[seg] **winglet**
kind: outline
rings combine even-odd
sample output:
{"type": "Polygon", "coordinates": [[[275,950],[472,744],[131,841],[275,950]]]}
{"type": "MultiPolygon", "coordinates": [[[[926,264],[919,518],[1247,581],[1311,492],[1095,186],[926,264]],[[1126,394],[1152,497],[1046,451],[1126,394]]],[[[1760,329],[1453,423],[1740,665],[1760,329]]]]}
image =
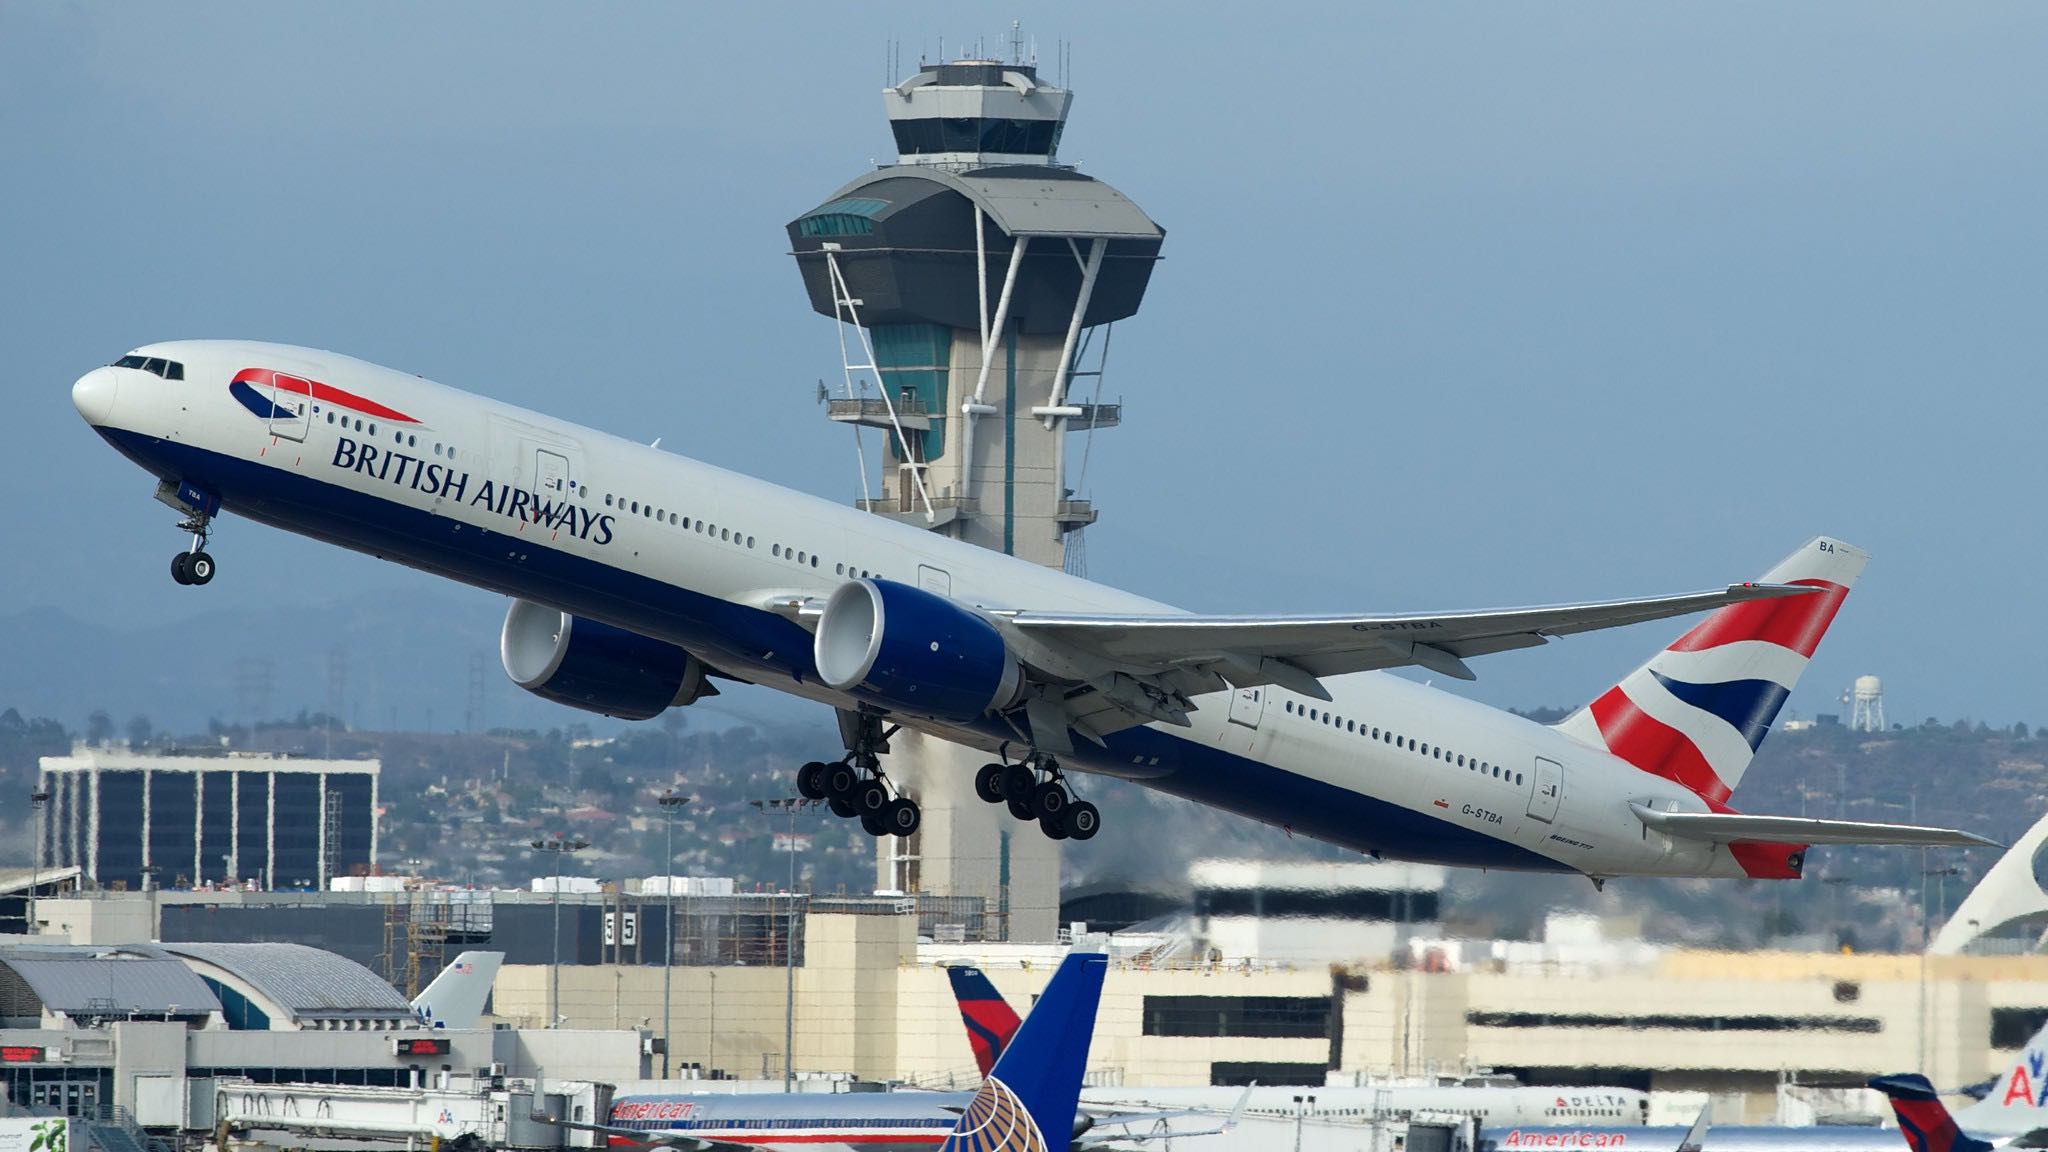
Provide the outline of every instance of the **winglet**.
{"type": "Polygon", "coordinates": [[[1107,956],[1099,953],[1069,953],[942,1146],[940,1152],[1050,1152],[1070,1144],[1089,1047],[1106,970],[1107,956]]]}
{"type": "Polygon", "coordinates": [[[1991,1152],[1993,1145],[1964,1134],[1926,1077],[1918,1074],[1895,1074],[1871,1079],[1868,1086],[1887,1095],[1899,1121],[1901,1134],[1909,1148],[1916,1152],[1991,1152]]]}

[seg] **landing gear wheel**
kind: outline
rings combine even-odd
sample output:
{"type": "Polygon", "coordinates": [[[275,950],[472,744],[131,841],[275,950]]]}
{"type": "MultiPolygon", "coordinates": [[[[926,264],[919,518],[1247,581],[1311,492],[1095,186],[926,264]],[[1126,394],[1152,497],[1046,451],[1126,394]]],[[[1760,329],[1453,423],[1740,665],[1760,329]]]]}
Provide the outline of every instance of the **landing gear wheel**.
{"type": "Polygon", "coordinates": [[[836,763],[826,766],[822,781],[827,799],[845,799],[850,806],[855,793],[862,783],[862,774],[846,763],[836,763]]]}
{"type": "Polygon", "coordinates": [[[1002,803],[1005,797],[1003,780],[1006,766],[999,763],[990,763],[982,766],[977,772],[975,780],[975,793],[984,801],[990,803],[1002,803]]]}
{"type": "Polygon", "coordinates": [[[796,785],[798,792],[803,798],[816,801],[826,799],[825,777],[830,767],[823,763],[814,761],[804,764],[797,774],[796,785]]]}
{"type": "Polygon", "coordinates": [[[1048,838],[1056,841],[1068,839],[1069,835],[1064,819],[1058,816],[1040,817],[1039,824],[1042,832],[1048,838]]]}
{"type": "Polygon", "coordinates": [[[1038,784],[1033,791],[1030,803],[1033,813],[1042,821],[1060,819],[1071,805],[1071,799],[1063,785],[1053,781],[1038,784]]]}
{"type": "Polygon", "coordinates": [[[889,830],[881,815],[873,813],[862,813],[860,817],[861,826],[870,836],[878,838],[888,834],[889,830]]]}
{"type": "Polygon", "coordinates": [[[843,797],[837,796],[831,796],[827,802],[829,807],[834,814],[842,818],[851,818],[858,814],[851,801],[843,797]]]}
{"type": "Polygon", "coordinates": [[[190,553],[182,553],[175,554],[171,563],[171,573],[175,582],[180,585],[189,585],[191,581],[187,567],[187,563],[190,553]]]}
{"type": "Polygon", "coordinates": [[[1001,777],[1003,797],[1009,800],[1028,804],[1033,790],[1038,783],[1037,776],[1030,766],[1021,763],[1011,765],[1003,769],[1001,777]]]}
{"type": "Polygon", "coordinates": [[[852,798],[856,810],[862,815],[864,823],[869,816],[880,817],[890,804],[890,798],[886,788],[880,781],[871,779],[862,783],[854,792],[852,798]]]}
{"type": "Polygon", "coordinates": [[[204,585],[212,581],[216,570],[215,563],[209,554],[202,551],[187,554],[185,561],[185,570],[188,583],[195,586],[204,585]]]}
{"type": "Polygon", "coordinates": [[[1032,811],[1028,800],[1010,798],[1006,802],[1010,814],[1019,821],[1030,821],[1036,818],[1032,811]]]}
{"type": "Polygon", "coordinates": [[[1063,831],[1078,842],[1092,839],[1100,829],[1100,816],[1097,807],[1087,801],[1076,801],[1069,806],[1062,819],[1063,831]]]}
{"type": "Polygon", "coordinates": [[[907,838],[916,832],[921,823],[921,809],[916,802],[904,797],[899,797],[891,801],[882,814],[881,821],[887,832],[901,838],[907,838]]]}

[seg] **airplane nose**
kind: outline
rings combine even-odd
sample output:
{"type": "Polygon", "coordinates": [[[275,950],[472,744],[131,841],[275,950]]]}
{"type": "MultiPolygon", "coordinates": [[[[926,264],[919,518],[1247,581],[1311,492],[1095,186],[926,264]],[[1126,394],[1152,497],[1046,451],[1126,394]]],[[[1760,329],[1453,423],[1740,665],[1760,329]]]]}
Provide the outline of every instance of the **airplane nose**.
{"type": "Polygon", "coordinates": [[[93,426],[102,426],[110,420],[117,394],[118,381],[115,373],[109,368],[101,367],[85,374],[73,385],[72,394],[74,405],[83,418],[93,426]]]}

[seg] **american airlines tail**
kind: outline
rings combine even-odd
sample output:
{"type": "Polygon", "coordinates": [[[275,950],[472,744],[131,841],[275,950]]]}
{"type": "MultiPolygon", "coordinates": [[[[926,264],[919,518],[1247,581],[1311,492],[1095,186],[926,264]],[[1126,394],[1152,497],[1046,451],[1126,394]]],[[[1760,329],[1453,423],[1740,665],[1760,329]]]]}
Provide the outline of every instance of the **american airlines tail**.
{"type": "Polygon", "coordinates": [[[1720,812],[1740,782],[1755,753],[1867,561],[1866,552],[1824,536],[1806,544],[1760,578],[1759,583],[1801,585],[1820,589],[1815,593],[1739,603],[1718,610],[1626,678],[1555,727],[1590,747],[1606,750],[1643,770],[1683,785],[1720,812]]]}
{"type": "Polygon", "coordinates": [[[1870,1087],[1886,1094],[1897,1117],[1902,1138],[1911,1152],[1991,1152],[1993,1145],[1965,1134],[1926,1078],[1917,1074],[1900,1074],[1875,1078],[1868,1083],[1870,1087]]]}
{"type": "Polygon", "coordinates": [[[1107,956],[1097,953],[1069,953],[940,1148],[940,1152],[1044,1152],[1067,1148],[1072,1141],[1082,1081],[1106,970],[1107,956]]]}
{"type": "Polygon", "coordinates": [[[467,951],[460,954],[446,966],[411,1004],[419,1020],[433,1028],[471,1029],[477,1026],[504,956],[502,952],[467,951]]]}
{"type": "Polygon", "coordinates": [[[2015,1135],[2048,1130],[2048,1026],[2032,1037],[2017,1059],[2002,1076],[1992,1082],[1991,1090],[1977,1103],[1961,1111],[1955,1118],[1964,1128],[1972,1132],[1995,1136],[2015,1135]]]}
{"type": "Polygon", "coordinates": [[[980,969],[964,965],[948,966],[947,972],[981,1076],[987,1077],[1020,1026],[1020,1019],[980,969]]]}

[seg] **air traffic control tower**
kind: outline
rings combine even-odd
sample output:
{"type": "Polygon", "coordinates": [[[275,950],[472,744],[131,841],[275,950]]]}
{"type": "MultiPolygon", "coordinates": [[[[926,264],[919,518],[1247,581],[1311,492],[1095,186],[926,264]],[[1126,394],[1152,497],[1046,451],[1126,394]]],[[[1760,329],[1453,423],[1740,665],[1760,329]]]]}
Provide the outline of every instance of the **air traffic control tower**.
{"type": "MultiPolygon", "coordinates": [[[[1162,246],[1164,231],[1116,188],[1056,161],[1072,93],[1041,80],[1034,64],[977,59],[927,66],[882,94],[899,159],[847,183],[787,226],[813,310],[838,321],[845,381],[827,407],[833,420],[882,433],[878,483],[869,485],[871,463],[862,456],[862,508],[1047,566],[1071,568],[1079,532],[1097,518],[1085,484],[1086,438],[1121,421],[1121,405],[1100,402],[1111,324],[1136,313],[1162,246]]],[[[899,736],[888,766],[892,778],[924,806],[924,827],[908,841],[882,838],[881,886],[946,895],[982,895],[1005,916],[1012,939],[1050,939],[1057,926],[1057,845],[973,795],[973,773],[985,756],[920,738],[899,736]]]]}

